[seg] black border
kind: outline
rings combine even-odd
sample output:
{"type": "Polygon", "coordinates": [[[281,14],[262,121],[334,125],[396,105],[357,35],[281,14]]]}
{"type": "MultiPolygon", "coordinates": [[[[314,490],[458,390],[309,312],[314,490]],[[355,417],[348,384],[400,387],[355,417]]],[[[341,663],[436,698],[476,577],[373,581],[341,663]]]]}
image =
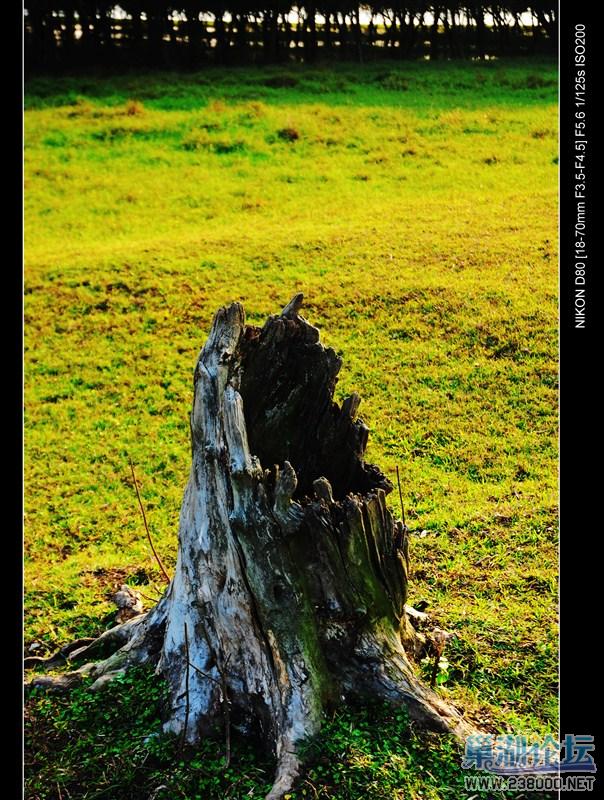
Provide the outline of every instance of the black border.
{"type": "MultiPolygon", "coordinates": [[[[596,413],[600,410],[600,392],[596,381],[601,368],[595,341],[601,325],[598,305],[600,281],[595,251],[597,217],[595,210],[598,158],[597,148],[603,144],[596,128],[600,86],[597,82],[598,51],[602,47],[600,26],[596,24],[596,3],[568,1],[560,4],[560,218],[560,559],[560,734],[586,734],[595,736],[594,757],[600,773],[604,769],[601,740],[594,726],[598,717],[596,702],[600,680],[600,623],[596,613],[604,582],[600,574],[599,526],[596,505],[601,490],[596,439],[596,413]],[[586,71],[586,136],[588,144],[586,164],[587,250],[585,328],[575,328],[575,233],[576,210],[575,189],[575,111],[575,77],[581,65],[586,71]],[[575,64],[575,25],[586,25],[586,64],[575,64]]],[[[562,792],[561,796],[596,797],[603,784],[597,772],[593,792],[562,792]]]]}
{"type": "Polygon", "coordinates": [[[6,640],[15,646],[15,657],[11,658],[12,647],[5,650],[5,664],[9,667],[4,685],[6,732],[2,750],[5,761],[2,778],[3,794],[17,798],[23,796],[23,521],[23,11],[20,3],[9,3],[7,7],[3,30],[3,99],[5,143],[4,148],[5,201],[3,211],[5,234],[3,240],[5,247],[2,279],[4,300],[4,335],[2,341],[4,355],[8,355],[8,369],[3,370],[3,384],[5,403],[3,423],[6,446],[4,452],[3,486],[5,493],[5,516],[3,522],[3,549],[7,549],[2,575],[8,601],[3,611],[3,619],[9,634],[6,640]]]}

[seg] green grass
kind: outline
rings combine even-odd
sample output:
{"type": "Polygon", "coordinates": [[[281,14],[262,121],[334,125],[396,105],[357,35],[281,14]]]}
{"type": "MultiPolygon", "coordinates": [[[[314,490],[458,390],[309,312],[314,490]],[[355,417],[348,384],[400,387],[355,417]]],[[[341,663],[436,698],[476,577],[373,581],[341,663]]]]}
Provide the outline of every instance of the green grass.
{"type": "MultiPolygon", "coordinates": [[[[253,747],[253,743],[234,736],[229,765],[225,764],[225,742],[219,738],[203,740],[199,747],[182,749],[178,739],[161,733],[160,713],[167,698],[166,686],[147,669],[136,668],[93,694],[84,685],[67,697],[50,697],[35,690],[28,705],[25,727],[31,746],[25,761],[30,778],[27,797],[39,800],[57,800],[62,797],[81,797],[87,800],[163,800],[226,800],[238,798],[263,798],[270,789],[275,767],[275,761],[253,747]]],[[[326,800],[459,800],[466,795],[462,778],[480,773],[460,769],[462,753],[452,737],[421,734],[411,728],[405,711],[380,704],[370,708],[345,707],[328,716],[319,736],[302,744],[302,752],[306,766],[296,785],[284,800],[315,798],[326,800]]],[[[497,793],[496,799],[518,798],[518,793],[497,793]]],[[[488,800],[495,797],[483,791],[473,795],[488,800]]],[[[534,800],[544,800],[552,795],[540,793],[534,800]]]]}
{"type": "MultiPolygon", "coordinates": [[[[337,397],[357,389],[363,398],[361,414],[371,429],[368,456],[392,477],[399,464],[411,537],[411,603],[425,601],[438,623],[459,635],[447,652],[450,666],[440,691],[489,730],[543,733],[557,728],[557,74],[552,61],[305,67],[260,70],[210,70],[197,74],[146,74],[35,79],[26,86],[25,458],[26,644],[37,639],[43,652],[112,624],[115,610],[108,596],[124,580],[152,596],[162,580],[146,544],[127,461],[133,457],[154,538],[165,564],[174,566],[179,509],[189,465],[188,417],[195,360],[217,306],[233,300],[244,302],[249,322],[260,323],[302,289],[306,316],[344,358],[337,397]]],[[[395,492],[389,505],[401,513],[395,492]]]]}

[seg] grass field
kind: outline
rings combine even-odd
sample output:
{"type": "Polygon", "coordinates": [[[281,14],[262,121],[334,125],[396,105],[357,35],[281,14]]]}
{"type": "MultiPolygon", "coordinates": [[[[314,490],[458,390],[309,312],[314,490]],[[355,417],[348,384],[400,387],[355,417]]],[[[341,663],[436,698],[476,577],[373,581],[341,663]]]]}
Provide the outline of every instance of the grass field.
{"type": "MultiPolygon", "coordinates": [[[[243,301],[249,321],[259,324],[301,290],[306,297],[304,314],[344,359],[337,397],[357,389],[363,398],[361,414],[371,429],[368,457],[392,477],[399,464],[411,537],[411,604],[422,601],[441,626],[456,632],[440,691],[487,730],[538,734],[557,729],[557,75],[553,61],[492,62],[214,70],[182,75],[164,73],[31,79],[26,87],[25,450],[25,642],[39,641],[38,655],[112,624],[115,610],[109,598],[117,583],[127,582],[153,597],[162,580],[146,544],[127,461],[133,458],[156,544],[166,565],[175,564],[179,507],[189,467],[188,419],[194,363],[215,309],[231,300],[243,301]]],[[[461,797],[439,781],[432,792],[405,784],[405,793],[320,794],[321,797],[461,797]]],[[[58,708],[39,699],[36,712],[47,726],[58,708]]],[[[51,786],[46,795],[37,781],[30,797],[58,797],[51,786]]],[[[118,798],[120,793],[75,795],[69,796],[118,798]]]]}

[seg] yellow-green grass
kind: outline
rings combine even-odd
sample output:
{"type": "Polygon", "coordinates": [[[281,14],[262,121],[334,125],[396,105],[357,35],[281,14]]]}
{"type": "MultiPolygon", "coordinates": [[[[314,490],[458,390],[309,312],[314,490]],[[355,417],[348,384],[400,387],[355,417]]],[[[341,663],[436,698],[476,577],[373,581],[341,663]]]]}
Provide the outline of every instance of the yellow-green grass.
{"type": "MultiPolygon", "coordinates": [[[[259,324],[300,290],[305,293],[305,314],[344,359],[337,398],[355,389],[362,395],[361,414],[371,429],[368,457],[393,478],[399,464],[412,546],[411,603],[425,601],[440,626],[457,632],[441,692],[490,729],[541,732],[557,727],[557,76],[553,61],[502,62],[278,68],[31,80],[26,88],[25,451],[26,645],[36,638],[47,650],[111,624],[114,609],[108,597],[117,582],[136,584],[151,598],[162,578],[149,552],[130,476],[129,456],[136,466],[150,525],[163,561],[174,567],[179,508],[190,462],[188,417],[195,360],[216,308],[235,299],[244,303],[249,321],[259,324]]],[[[396,491],[389,504],[400,515],[396,491]]]]}

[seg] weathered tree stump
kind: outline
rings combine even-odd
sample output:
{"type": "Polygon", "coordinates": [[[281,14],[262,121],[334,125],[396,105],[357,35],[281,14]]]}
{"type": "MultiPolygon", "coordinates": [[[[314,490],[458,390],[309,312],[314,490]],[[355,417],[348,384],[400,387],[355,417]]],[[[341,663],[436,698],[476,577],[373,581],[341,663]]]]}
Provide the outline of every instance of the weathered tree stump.
{"type": "Polygon", "coordinates": [[[332,401],[341,359],[319,341],[319,331],[298,314],[303,298],[299,293],[279,315],[270,316],[262,329],[245,324],[243,307],[236,303],[218,311],[197,363],[191,418],[192,466],[181,509],[176,572],[162,600],[151,612],[131,619],[69,655],[70,659],[89,657],[106,645],[116,651],[113,655],[60,678],[37,677],[33,685],[68,686],[86,673],[95,676],[97,686],[132,664],[151,661],[170,684],[171,706],[164,726],[192,744],[227,725],[259,736],[273,747],[279,763],[270,799],[280,798],[291,786],[299,767],[297,744],[320,728],[322,711],[346,697],[376,697],[407,705],[411,717],[431,729],[464,736],[473,729],[460,714],[419,681],[407,655],[420,641],[405,613],[408,573],[407,529],[392,517],[385,503],[391,484],[377,467],[363,462],[369,429],[356,416],[360,398],[355,393],[339,406],[332,401]]]}

